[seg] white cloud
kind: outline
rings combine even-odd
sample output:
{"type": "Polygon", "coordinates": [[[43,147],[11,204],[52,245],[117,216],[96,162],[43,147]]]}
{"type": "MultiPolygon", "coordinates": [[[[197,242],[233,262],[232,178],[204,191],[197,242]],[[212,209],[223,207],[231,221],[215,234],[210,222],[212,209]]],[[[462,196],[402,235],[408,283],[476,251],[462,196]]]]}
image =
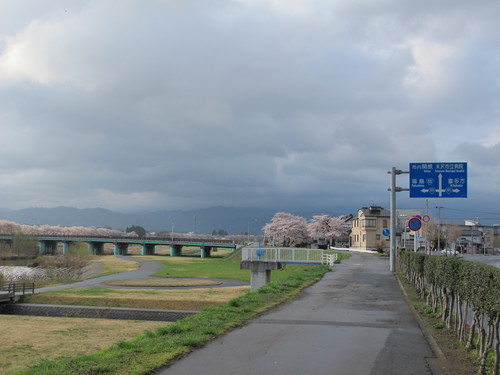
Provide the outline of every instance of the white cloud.
{"type": "Polygon", "coordinates": [[[452,45],[448,45],[431,41],[419,40],[413,40],[409,42],[409,47],[416,63],[408,68],[408,73],[403,82],[404,87],[415,88],[423,95],[431,95],[435,90],[439,91],[444,86],[448,86],[449,77],[447,68],[450,64],[456,50],[452,45]]]}

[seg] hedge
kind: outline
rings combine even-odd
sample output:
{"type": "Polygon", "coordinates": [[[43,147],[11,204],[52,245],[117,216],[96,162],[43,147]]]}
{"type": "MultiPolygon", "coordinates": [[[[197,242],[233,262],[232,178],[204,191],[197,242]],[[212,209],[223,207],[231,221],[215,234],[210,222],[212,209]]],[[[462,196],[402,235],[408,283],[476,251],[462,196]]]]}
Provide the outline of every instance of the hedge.
{"type": "Polygon", "coordinates": [[[447,328],[455,331],[459,340],[465,343],[465,350],[469,351],[473,349],[477,350],[479,361],[478,374],[486,374],[488,358],[494,356],[493,363],[489,365],[492,375],[499,375],[500,352],[499,322],[500,316],[500,269],[482,263],[467,261],[454,257],[434,256],[401,250],[398,254],[398,268],[415,287],[421,299],[425,299],[434,313],[439,313],[447,328]],[[467,324],[470,312],[472,315],[471,324],[467,324]]]}

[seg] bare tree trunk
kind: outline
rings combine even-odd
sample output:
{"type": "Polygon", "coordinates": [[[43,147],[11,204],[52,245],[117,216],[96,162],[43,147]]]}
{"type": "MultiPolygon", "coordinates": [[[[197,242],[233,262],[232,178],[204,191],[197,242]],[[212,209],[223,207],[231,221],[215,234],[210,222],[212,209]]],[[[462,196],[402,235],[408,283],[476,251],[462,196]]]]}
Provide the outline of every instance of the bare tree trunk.
{"type": "Polygon", "coordinates": [[[479,356],[480,362],[479,373],[482,374],[486,374],[486,363],[488,355],[488,353],[492,346],[493,342],[493,325],[494,325],[491,321],[488,325],[488,332],[485,339],[484,338],[484,334],[483,337],[484,341],[482,349],[480,353],[480,358],[479,356]]]}
{"type": "Polygon", "coordinates": [[[463,317],[463,308],[460,296],[461,295],[457,294],[456,299],[456,311],[454,325],[455,323],[455,331],[458,337],[460,338],[460,334],[462,321],[463,317]]]}
{"type": "Polygon", "coordinates": [[[455,302],[455,293],[452,291],[451,290],[449,297],[448,309],[446,323],[446,327],[449,329],[451,329],[453,324],[453,313],[455,302]]]}
{"type": "Polygon", "coordinates": [[[494,333],[494,340],[495,344],[494,346],[495,358],[492,373],[492,375],[498,375],[499,373],[500,361],[500,336],[499,329],[500,315],[497,315],[497,316],[495,320],[493,329],[494,333]]]}
{"type": "Polygon", "coordinates": [[[448,312],[448,296],[447,291],[445,287],[442,287],[441,290],[441,316],[442,321],[446,323],[447,322],[448,312]]]}
{"type": "Polygon", "coordinates": [[[463,312],[461,321],[460,325],[459,336],[460,341],[462,341],[462,343],[465,339],[465,333],[467,322],[468,316],[469,304],[467,301],[463,307],[463,312]]]}
{"type": "Polygon", "coordinates": [[[484,316],[482,313],[480,317],[479,316],[478,336],[476,344],[476,346],[478,349],[479,354],[481,354],[484,348],[485,344],[485,337],[484,320],[484,316]]]}
{"type": "Polygon", "coordinates": [[[473,341],[475,333],[476,326],[478,322],[478,317],[476,311],[474,311],[473,314],[473,318],[469,331],[469,335],[465,349],[466,351],[470,351],[474,346],[473,341]]]}

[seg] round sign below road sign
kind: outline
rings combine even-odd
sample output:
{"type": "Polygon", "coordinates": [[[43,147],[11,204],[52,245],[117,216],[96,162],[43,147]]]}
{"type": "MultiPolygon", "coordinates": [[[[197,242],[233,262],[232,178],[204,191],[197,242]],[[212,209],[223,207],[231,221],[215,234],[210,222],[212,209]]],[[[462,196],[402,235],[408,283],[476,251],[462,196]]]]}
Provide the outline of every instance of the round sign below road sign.
{"type": "Polygon", "coordinates": [[[424,215],[422,220],[427,223],[428,222],[430,221],[430,216],[426,215],[424,215]]]}
{"type": "Polygon", "coordinates": [[[382,234],[387,237],[388,236],[390,235],[390,230],[388,229],[383,229],[382,234]]]}
{"type": "Polygon", "coordinates": [[[416,231],[420,230],[422,223],[421,225],[421,220],[418,218],[414,217],[408,221],[408,228],[412,231],[416,231]]]}

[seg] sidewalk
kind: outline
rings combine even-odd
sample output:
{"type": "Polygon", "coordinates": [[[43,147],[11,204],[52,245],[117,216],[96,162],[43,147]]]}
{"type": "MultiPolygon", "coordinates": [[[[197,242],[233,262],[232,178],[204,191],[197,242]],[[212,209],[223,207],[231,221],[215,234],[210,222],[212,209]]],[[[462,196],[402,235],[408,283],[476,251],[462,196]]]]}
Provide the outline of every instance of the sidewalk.
{"type": "Polygon", "coordinates": [[[389,272],[388,260],[370,255],[352,254],[350,259],[337,266],[319,282],[308,288],[296,299],[264,314],[245,325],[209,343],[157,373],[163,375],[181,375],[202,373],[206,375],[253,375],[257,374],[290,375],[296,374],[321,375],[327,374],[370,375],[409,374],[420,375],[427,374],[440,375],[434,355],[405,300],[394,275],[389,272]]]}

